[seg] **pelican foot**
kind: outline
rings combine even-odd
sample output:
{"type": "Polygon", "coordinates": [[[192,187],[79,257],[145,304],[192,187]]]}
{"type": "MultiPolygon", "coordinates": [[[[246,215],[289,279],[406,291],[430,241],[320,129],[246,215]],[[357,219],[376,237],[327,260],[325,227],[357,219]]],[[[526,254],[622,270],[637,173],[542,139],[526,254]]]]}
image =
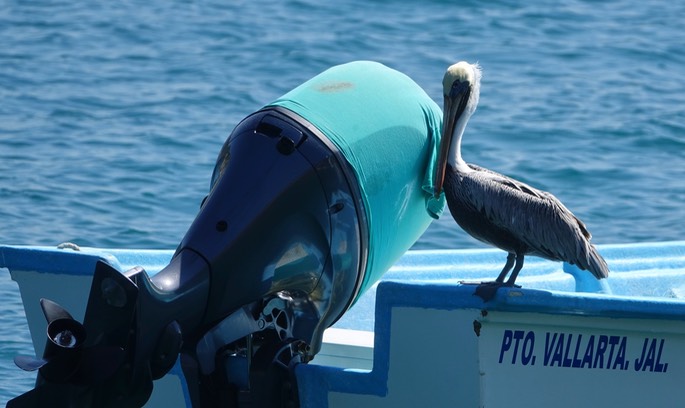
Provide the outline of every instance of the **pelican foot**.
{"type": "Polygon", "coordinates": [[[475,290],[474,295],[481,297],[485,302],[492,300],[500,287],[511,287],[520,288],[520,285],[510,284],[503,282],[492,281],[490,282],[482,282],[477,286],[475,290]]]}

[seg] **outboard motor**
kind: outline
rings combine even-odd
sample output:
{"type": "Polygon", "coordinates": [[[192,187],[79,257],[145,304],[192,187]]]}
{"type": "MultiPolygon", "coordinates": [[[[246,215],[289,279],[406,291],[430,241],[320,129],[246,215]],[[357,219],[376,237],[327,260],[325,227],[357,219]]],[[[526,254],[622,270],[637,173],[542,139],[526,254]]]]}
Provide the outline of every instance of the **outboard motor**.
{"type": "Polygon", "coordinates": [[[142,407],[148,400],[155,380],[165,375],[180,357],[194,407],[276,407],[297,405],[297,389],[292,368],[313,358],[320,349],[324,330],[330,326],[415,242],[444,204],[432,197],[431,169],[439,141],[441,114],[439,107],[407,76],[376,63],[357,62],[331,68],[240,122],[223,145],[212,176],[210,191],[167,267],[151,277],[139,267],[122,273],[104,262],[97,262],[83,324],[75,321],[67,311],[49,300],[40,301],[48,324],[48,341],[42,358],[16,357],[15,363],[26,370],[39,370],[35,389],[9,402],[8,407],[68,406],[117,407],[142,407]]]}

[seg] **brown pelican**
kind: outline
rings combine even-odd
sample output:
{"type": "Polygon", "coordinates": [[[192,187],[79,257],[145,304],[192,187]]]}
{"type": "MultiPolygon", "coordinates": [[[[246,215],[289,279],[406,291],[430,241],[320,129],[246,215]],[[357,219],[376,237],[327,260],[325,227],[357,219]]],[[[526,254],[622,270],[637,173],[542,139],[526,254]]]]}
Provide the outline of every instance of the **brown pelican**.
{"type": "Polygon", "coordinates": [[[508,252],[506,264],[495,281],[480,285],[476,293],[488,301],[500,286],[513,286],[528,254],[552,260],[568,262],[590,272],[598,279],[607,278],[609,270],[605,261],[590,242],[591,235],[584,224],[577,218],[552,194],[536,189],[521,182],[481,167],[466,163],[461,156],[461,140],[468,121],[476,109],[479,99],[481,72],[479,67],[462,61],[449,67],[443,79],[444,101],[443,129],[435,178],[435,196],[439,197],[444,186],[447,203],[456,222],[469,234],[479,240],[508,252]],[[509,280],[503,281],[511,269],[509,280]]]}

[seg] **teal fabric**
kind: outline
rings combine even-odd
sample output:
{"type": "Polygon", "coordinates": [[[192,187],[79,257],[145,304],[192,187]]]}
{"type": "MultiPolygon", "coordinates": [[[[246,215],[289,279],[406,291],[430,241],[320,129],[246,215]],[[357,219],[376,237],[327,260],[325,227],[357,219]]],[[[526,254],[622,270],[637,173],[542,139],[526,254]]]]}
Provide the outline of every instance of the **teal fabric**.
{"type": "Polygon", "coordinates": [[[380,278],[421,235],[433,219],[440,215],[444,207],[444,198],[433,199],[433,170],[437,157],[442,117],[442,111],[421,88],[406,75],[375,62],[361,61],[333,67],[306,82],[275,101],[270,105],[283,107],[297,113],[318,128],[339,148],[354,170],[361,188],[369,227],[368,236],[368,262],[361,294],[380,278]]]}

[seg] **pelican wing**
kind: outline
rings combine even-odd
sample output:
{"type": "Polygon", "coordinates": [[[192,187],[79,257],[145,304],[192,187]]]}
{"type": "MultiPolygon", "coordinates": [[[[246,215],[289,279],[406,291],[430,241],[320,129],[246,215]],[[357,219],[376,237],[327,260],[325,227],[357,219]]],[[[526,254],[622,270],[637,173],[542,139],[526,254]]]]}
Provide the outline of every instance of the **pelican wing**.
{"type": "Polygon", "coordinates": [[[584,224],[554,196],[547,192],[539,190],[521,182],[481,167],[469,164],[474,171],[464,175],[462,191],[466,194],[472,206],[485,216],[488,222],[512,235],[528,247],[528,253],[550,259],[566,261],[590,271],[599,278],[608,276],[608,269],[605,262],[589,242],[591,235],[584,224]]]}

